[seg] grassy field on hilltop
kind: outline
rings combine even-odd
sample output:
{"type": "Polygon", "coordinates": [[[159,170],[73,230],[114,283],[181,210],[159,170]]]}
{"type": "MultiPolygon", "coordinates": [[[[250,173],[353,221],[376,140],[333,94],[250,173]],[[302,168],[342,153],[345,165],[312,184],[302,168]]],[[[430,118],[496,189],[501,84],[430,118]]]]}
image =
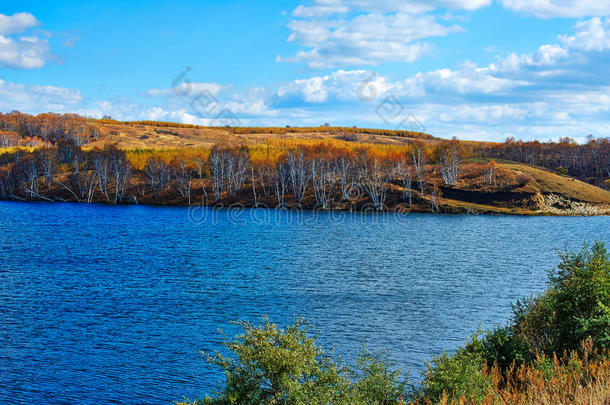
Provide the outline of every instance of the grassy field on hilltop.
{"type": "Polygon", "coordinates": [[[215,127],[207,127],[179,124],[147,121],[123,122],[104,120],[93,120],[92,124],[99,130],[99,139],[91,143],[92,146],[101,146],[107,143],[114,143],[123,148],[165,148],[188,147],[209,147],[215,144],[235,145],[250,145],[263,144],[270,140],[341,140],[354,142],[403,145],[414,139],[429,140],[435,139],[430,135],[416,132],[338,127],[308,127],[304,128],[254,127],[237,127],[233,128],[215,127]]]}

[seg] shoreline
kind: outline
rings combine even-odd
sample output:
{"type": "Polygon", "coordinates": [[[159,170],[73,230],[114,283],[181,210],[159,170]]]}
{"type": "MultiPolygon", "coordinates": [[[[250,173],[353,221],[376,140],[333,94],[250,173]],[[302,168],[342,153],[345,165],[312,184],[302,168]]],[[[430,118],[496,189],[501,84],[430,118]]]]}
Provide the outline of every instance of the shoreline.
{"type": "Polygon", "coordinates": [[[1,202],[26,203],[63,203],[125,207],[130,206],[161,207],[184,208],[190,209],[203,208],[214,210],[260,210],[317,213],[329,213],[395,214],[458,215],[512,216],[531,217],[610,217],[610,207],[605,208],[597,207],[606,212],[580,214],[569,211],[561,212],[552,212],[536,210],[529,210],[517,207],[498,207],[452,200],[447,202],[444,198],[437,202],[438,210],[433,212],[427,207],[422,206],[421,201],[408,209],[406,203],[386,205],[383,210],[376,210],[370,202],[360,201],[351,204],[344,202],[338,204],[332,208],[324,209],[307,204],[300,206],[293,204],[287,204],[283,207],[271,204],[260,203],[256,205],[249,201],[236,199],[232,200],[226,198],[219,201],[206,203],[200,202],[184,202],[144,199],[137,202],[126,202],[114,203],[102,200],[80,201],[73,199],[64,199],[59,197],[51,198],[23,198],[15,197],[10,199],[0,198],[1,202]]]}

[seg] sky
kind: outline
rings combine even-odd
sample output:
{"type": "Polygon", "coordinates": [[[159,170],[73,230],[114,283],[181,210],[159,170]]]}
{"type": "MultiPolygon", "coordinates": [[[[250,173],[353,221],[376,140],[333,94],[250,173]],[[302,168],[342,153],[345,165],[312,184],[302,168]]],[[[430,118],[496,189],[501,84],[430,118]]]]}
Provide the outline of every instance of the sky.
{"type": "Polygon", "coordinates": [[[75,113],[100,118],[106,115],[118,120],[158,120],[207,125],[258,126],[304,126],[331,125],[416,130],[447,138],[502,141],[508,137],[525,140],[555,140],[566,136],[582,142],[589,135],[606,138],[610,131],[610,0],[413,0],[155,1],[0,1],[0,111],[75,113]]]}

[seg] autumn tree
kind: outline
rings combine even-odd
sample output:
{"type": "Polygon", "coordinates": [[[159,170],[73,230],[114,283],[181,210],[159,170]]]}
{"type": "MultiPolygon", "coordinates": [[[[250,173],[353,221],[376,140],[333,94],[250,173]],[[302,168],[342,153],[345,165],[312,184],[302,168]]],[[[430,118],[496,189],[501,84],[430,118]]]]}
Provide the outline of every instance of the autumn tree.
{"type": "Polygon", "coordinates": [[[420,192],[423,198],[425,189],[427,177],[427,158],[425,148],[423,144],[418,142],[412,150],[411,155],[417,182],[419,186],[420,192]]]}
{"type": "Polygon", "coordinates": [[[459,144],[457,140],[452,140],[444,145],[440,150],[438,161],[441,175],[445,183],[450,186],[457,186],[459,178],[461,161],[459,144]]]}
{"type": "Polygon", "coordinates": [[[385,202],[387,195],[387,184],[389,180],[389,168],[378,156],[370,156],[366,153],[360,154],[359,179],[360,183],[371,199],[374,208],[378,211],[383,211],[385,206],[385,202]]]}

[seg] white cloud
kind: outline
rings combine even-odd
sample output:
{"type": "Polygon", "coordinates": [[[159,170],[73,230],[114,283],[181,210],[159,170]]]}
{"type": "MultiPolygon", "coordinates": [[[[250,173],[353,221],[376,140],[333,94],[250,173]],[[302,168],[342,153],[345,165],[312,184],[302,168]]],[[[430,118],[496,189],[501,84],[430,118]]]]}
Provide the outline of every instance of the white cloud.
{"type": "Polygon", "coordinates": [[[0,13],[0,35],[8,35],[17,33],[21,33],[25,31],[30,28],[40,25],[40,23],[32,14],[25,12],[18,13],[8,16],[0,13]]]}
{"type": "Polygon", "coordinates": [[[318,0],[315,5],[310,7],[300,5],[292,12],[293,16],[306,18],[317,17],[334,14],[343,14],[349,12],[350,9],[348,5],[335,1],[328,1],[318,0]]]}
{"type": "Polygon", "coordinates": [[[588,20],[579,22],[575,26],[576,30],[575,34],[571,36],[564,36],[560,37],[565,46],[576,50],[601,52],[610,49],[610,18],[603,18],[595,17],[588,20]]]}
{"type": "Polygon", "coordinates": [[[367,102],[390,94],[395,97],[406,99],[420,99],[426,96],[435,97],[477,95],[498,95],[503,94],[519,86],[526,86],[528,81],[510,79],[497,76],[499,72],[495,66],[481,68],[472,63],[466,63],[460,70],[442,69],[424,73],[418,73],[403,80],[394,82],[374,72],[365,70],[355,70],[351,71],[339,70],[327,75],[296,80],[279,87],[276,94],[280,105],[284,101],[291,104],[295,98],[305,103],[321,104],[336,101],[362,101],[367,102]]]}
{"type": "Polygon", "coordinates": [[[512,10],[532,15],[541,18],[566,17],[577,18],[591,16],[601,16],[610,14],[610,2],[603,0],[502,0],[503,6],[512,10]]]}
{"type": "Polygon", "coordinates": [[[518,55],[514,53],[510,54],[499,62],[498,67],[498,71],[505,73],[520,73],[525,69],[533,67],[542,68],[551,68],[560,64],[570,56],[570,51],[557,44],[547,44],[540,47],[535,55],[527,54],[518,55]]]}
{"type": "Polygon", "coordinates": [[[311,68],[329,68],[345,66],[372,66],[387,62],[411,62],[430,52],[431,45],[420,41],[431,37],[445,36],[462,30],[460,26],[439,24],[436,16],[423,14],[438,7],[465,8],[476,8],[488,4],[490,0],[480,0],[410,1],[404,2],[355,0],[351,1],[329,0],[318,0],[311,6],[299,6],[292,14],[300,19],[291,20],[287,27],[292,31],[287,40],[309,49],[298,51],[295,56],[286,57],[278,56],[277,61],[305,63],[311,68]],[[354,13],[347,16],[348,11],[354,13]]]}
{"type": "Polygon", "coordinates": [[[550,66],[558,64],[561,60],[569,56],[569,51],[563,48],[557,44],[550,44],[548,45],[544,45],[539,48],[537,55],[538,64],[541,66],[550,66]]]}
{"type": "Polygon", "coordinates": [[[52,58],[52,54],[47,40],[32,36],[24,36],[13,38],[6,35],[22,33],[33,27],[40,25],[37,19],[30,13],[18,13],[11,16],[0,14],[0,66],[3,67],[19,69],[28,69],[39,68],[45,65],[48,60],[52,58]]]}
{"type": "Polygon", "coordinates": [[[497,77],[497,69],[493,64],[489,67],[481,68],[472,63],[465,63],[461,70],[442,69],[425,73],[419,73],[414,76],[396,84],[395,87],[399,94],[406,97],[413,96],[420,97],[427,94],[438,94],[440,93],[461,95],[478,94],[485,95],[492,94],[497,95],[509,90],[517,86],[523,86],[528,82],[497,77]]]}
{"type": "Polygon", "coordinates": [[[52,86],[33,86],[8,82],[0,79],[0,109],[6,111],[15,110],[19,110],[27,112],[33,111],[35,112],[46,111],[59,112],[57,111],[69,112],[84,99],[78,90],[64,88],[52,86]]]}
{"type": "Polygon", "coordinates": [[[372,72],[364,70],[347,71],[339,70],[328,75],[297,80],[279,87],[276,94],[279,99],[299,98],[305,102],[310,103],[320,103],[327,102],[332,99],[341,101],[356,100],[360,98],[374,98],[386,92],[391,87],[386,79],[372,72]]]}
{"type": "Polygon", "coordinates": [[[49,45],[47,40],[36,38],[38,37],[21,37],[16,40],[0,35],[0,66],[19,69],[28,69],[39,68],[45,65],[52,56],[49,45]]]}
{"type": "Polygon", "coordinates": [[[296,17],[303,17],[307,18],[325,16],[333,14],[345,14],[351,11],[357,10],[374,13],[387,13],[402,12],[412,14],[418,14],[430,11],[439,8],[474,10],[491,4],[491,0],[314,0],[311,6],[299,5],[292,14],[296,17]]]}
{"type": "Polygon", "coordinates": [[[440,121],[449,122],[458,122],[472,124],[495,124],[503,120],[520,121],[524,121],[530,113],[526,106],[496,105],[480,105],[476,106],[439,106],[436,115],[440,121]]]}
{"type": "Polygon", "coordinates": [[[387,48],[380,48],[378,43],[364,43],[359,47],[347,47],[343,44],[336,44],[332,43],[320,48],[316,48],[309,51],[299,51],[295,56],[289,57],[285,57],[278,56],[275,61],[284,62],[306,63],[310,68],[317,69],[323,69],[341,66],[377,65],[384,62],[390,62],[394,61],[407,63],[412,62],[418,59],[422,56],[431,52],[431,46],[426,43],[404,44],[397,43],[389,44],[387,48]]]}

